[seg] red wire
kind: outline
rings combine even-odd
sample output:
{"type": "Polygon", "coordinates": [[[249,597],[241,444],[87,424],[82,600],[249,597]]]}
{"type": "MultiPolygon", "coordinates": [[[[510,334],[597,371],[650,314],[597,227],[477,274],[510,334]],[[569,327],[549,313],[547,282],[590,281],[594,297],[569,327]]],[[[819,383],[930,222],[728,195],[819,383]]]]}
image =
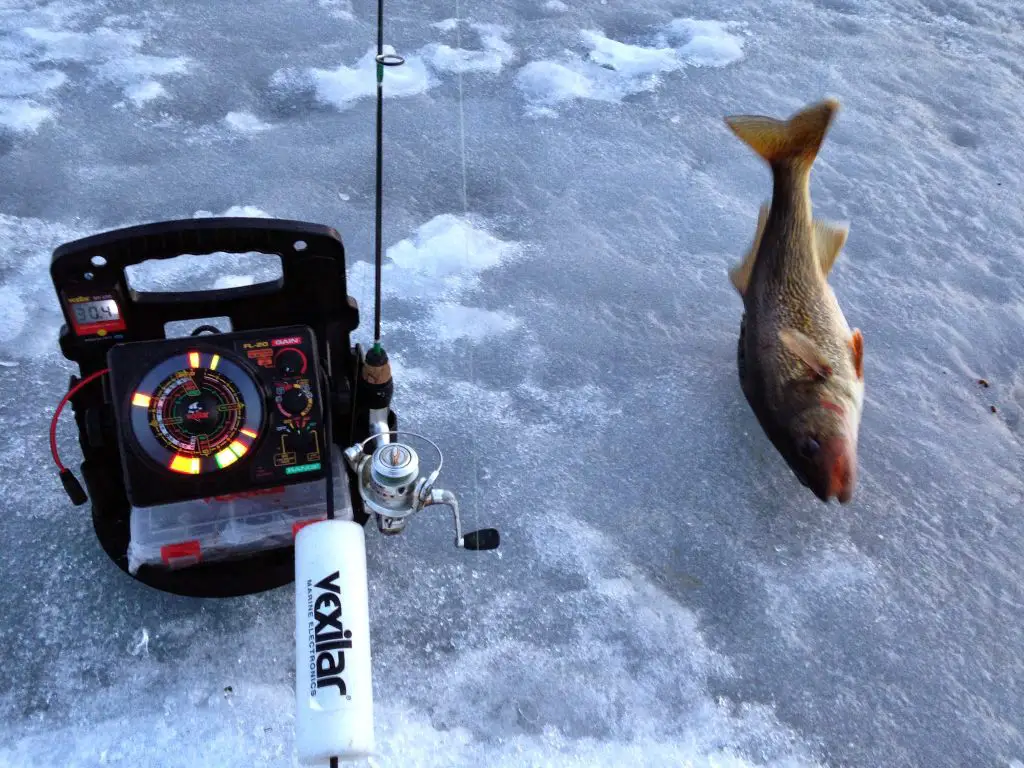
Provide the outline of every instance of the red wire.
{"type": "Polygon", "coordinates": [[[105,368],[87,376],[80,381],[65,394],[58,406],[51,421],[49,436],[52,456],[59,470],[63,473],[66,469],[60,460],[58,453],[56,438],[56,430],[59,417],[64,407],[71,398],[86,385],[103,375],[109,372],[109,369],[105,368]]]}

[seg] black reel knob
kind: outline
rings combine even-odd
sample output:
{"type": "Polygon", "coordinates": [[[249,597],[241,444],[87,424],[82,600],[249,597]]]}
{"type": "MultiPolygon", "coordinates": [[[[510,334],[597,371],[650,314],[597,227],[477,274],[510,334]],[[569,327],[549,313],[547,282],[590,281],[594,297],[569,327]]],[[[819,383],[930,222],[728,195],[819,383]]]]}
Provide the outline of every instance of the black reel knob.
{"type": "Polygon", "coordinates": [[[479,551],[496,549],[500,543],[500,535],[497,529],[491,528],[487,528],[467,533],[463,536],[463,548],[469,550],[474,550],[479,551]]]}

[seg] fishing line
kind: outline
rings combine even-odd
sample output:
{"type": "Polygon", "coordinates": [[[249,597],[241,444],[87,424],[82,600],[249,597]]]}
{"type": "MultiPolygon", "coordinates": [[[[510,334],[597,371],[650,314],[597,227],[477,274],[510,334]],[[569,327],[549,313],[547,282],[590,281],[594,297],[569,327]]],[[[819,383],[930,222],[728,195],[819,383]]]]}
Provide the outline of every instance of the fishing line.
{"type": "MultiPolygon", "coordinates": [[[[461,175],[461,185],[463,216],[465,226],[464,255],[465,267],[467,271],[471,268],[470,257],[470,240],[471,232],[468,208],[468,178],[466,154],[466,143],[464,81],[462,67],[457,67],[458,99],[461,175]]],[[[479,488],[478,453],[476,449],[476,439],[475,430],[470,431],[470,453],[474,499],[479,505],[480,497],[479,488]]],[[[461,31],[462,21],[460,0],[455,0],[456,38],[456,49],[462,52],[461,31]]],[[[471,387],[475,387],[474,355],[472,343],[467,350],[468,359],[467,364],[471,387]]]]}

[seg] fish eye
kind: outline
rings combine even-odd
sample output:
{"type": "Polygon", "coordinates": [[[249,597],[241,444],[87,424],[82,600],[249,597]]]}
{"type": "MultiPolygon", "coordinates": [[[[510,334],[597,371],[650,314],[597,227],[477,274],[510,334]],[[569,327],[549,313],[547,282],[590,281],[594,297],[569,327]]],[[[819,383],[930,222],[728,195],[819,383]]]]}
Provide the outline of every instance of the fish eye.
{"type": "Polygon", "coordinates": [[[798,444],[798,451],[801,456],[806,459],[812,459],[820,452],[820,445],[818,441],[811,437],[803,437],[798,444]]]}

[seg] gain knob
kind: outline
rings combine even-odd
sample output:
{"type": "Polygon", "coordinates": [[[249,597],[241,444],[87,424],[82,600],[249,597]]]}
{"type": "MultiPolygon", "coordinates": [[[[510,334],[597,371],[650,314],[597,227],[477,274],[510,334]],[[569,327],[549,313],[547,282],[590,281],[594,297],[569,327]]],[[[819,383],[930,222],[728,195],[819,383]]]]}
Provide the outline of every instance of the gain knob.
{"type": "Polygon", "coordinates": [[[292,417],[303,415],[309,408],[311,404],[311,398],[304,390],[297,387],[290,387],[281,394],[278,403],[281,410],[287,415],[292,417]]]}
{"type": "Polygon", "coordinates": [[[275,356],[275,364],[277,368],[284,376],[289,377],[301,375],[305,373],[307,369],[307,360],[305,355],[300,349],[293,347],[288,347],[278,351],[275,356]]]}

